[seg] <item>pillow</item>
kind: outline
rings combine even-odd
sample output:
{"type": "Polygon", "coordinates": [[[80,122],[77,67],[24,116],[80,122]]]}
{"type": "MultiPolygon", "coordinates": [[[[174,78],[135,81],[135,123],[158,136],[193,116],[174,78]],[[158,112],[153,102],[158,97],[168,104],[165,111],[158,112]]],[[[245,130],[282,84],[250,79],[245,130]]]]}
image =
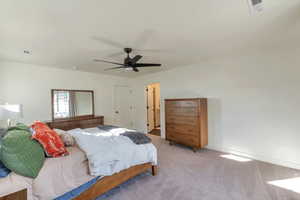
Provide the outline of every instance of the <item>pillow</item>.
{"type": "Polygon", "coordinates": [[[45,160],[45,157],[43,149],[39,143],[31,139],[31,135],[28,131],[24,130],[20,130],[16,127],[11,129],[7,133],[2,139],[2,143],[0,149],[0,159],[5,166],[12,171],[23,176],[34,178],[36,178],[39,172],[42,167],[45,160]]]}
{"type": "Polygon", "coordinates": [[[20,130],[30,131],[30,128],[24,124],[22,123],[17,123],[16,126],[14,126],[10,128],[8,128],[8,132],[10,130],[17,130],[15,129],[20,130]]]}
{"type": "Polygon", "coordinates": [[[75,144],[75,140],[72,135],[65,131],[60,129],[53,129],[60,137],[63,142],[65,146],[74,146],[75,144]]]}
{"type": "Polygon", "coordinates": [[[63,142],[59,136],[55,131],[51,129],[45,124],[41,122],[37,121],[31,126],[34,131],[32,138],[37,140],[43,146],[47,156],[50,157],[56,157],[65,156],[69,154],[65,147],[63,142]]]}
{"type": "Polygon", "coordinates": [[[6,168],[2,162],[0,160],[0,178],[3,178],[7,176],[10,172],[10,170],[6,168]]]}
{"type": "Polygon", "coordinates": [[[78,133],[82,133],[83,130],[80,128],[76,128],[74,129],[68,130],[67,133],[72,135],[76,135],[78,133]]]}

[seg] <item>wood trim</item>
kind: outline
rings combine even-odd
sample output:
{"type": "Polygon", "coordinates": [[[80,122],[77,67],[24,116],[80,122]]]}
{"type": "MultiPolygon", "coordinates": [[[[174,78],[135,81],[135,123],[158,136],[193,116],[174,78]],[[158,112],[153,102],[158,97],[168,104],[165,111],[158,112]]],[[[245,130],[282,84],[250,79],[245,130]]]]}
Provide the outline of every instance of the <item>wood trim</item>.
{"type": "Polygon", "coordinates": [[[91,200],[96,198],[112,189],[117,186],[136,176],[141,173],[145,172],[151,168],[153,176],[157,175],[157,170],[158,172],[157,166],[152,166],[150,162],[145,164],[137,165],[122,171],[111,176],[106,176],[101,179],[95,184],[90,188],[78,196],[78,197],[74,198],[74,200],[91,200]]]}
{"type": "Polygon", "coordinates": [[[76,119],[81,119],[85,117],[91,117],[95,116],[95,108],[94,91],[92,90],[78,90],[62,89],[51,89],[51,109],[52,121],[60,121],[76,119]],[[92,114],[90,115],[85,115],[73,117],[55,119],[54,116],[54,92],[56,91],[62,91],[83,92],[90,92],[92,95],[92,114]]]}
{"type": "Polygon", "coordinates": [[[27,189],[26,189],[19,191],[8,195],[3,197],[0,197],[0,200],[27,200],[27,189]]]}

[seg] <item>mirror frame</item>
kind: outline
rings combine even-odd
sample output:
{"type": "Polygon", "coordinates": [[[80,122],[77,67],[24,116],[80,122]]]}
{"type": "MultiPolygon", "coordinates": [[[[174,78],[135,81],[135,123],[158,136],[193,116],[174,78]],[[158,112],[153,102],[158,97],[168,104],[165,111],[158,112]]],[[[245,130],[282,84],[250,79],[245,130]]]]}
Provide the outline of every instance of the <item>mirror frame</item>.
{"type": "Polygon", "coordinates": [[[92,90],[80,90],[62,89],[51,89],[51,105],[52,121],[60,121],[76,119],[80,119],[91,118],[95,116],[95,112],[94,97],[94,91],[92,90]],[[84,115],[72,117],[60,118],[54,118],[54,93],[55,91],[59,91],[78,92],[88,92],[92,94],[92,114],[90,115],[84,115]]]}

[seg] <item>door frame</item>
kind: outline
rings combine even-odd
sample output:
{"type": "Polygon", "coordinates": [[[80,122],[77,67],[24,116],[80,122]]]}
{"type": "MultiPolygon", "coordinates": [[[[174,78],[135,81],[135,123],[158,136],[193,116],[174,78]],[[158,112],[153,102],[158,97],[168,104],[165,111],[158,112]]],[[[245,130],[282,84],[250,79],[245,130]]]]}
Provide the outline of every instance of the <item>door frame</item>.
{"type": "MultiPolygon", "coordinates": [[[[160,88],[160,82],[156,82],[154,83],[150,83],[146,85],[146,90],[145,88],[146,94],[146,107],[147,123],[146,121],[147,128],[147,132],[150,133],[149,128],[150,124],[149,123],[149,103],[148,98],[149,100],[148,95],[149,89],[147,88],[151,85],[158,84],[160,88]]],[[[153,92],[153,103],[155,109],[156,107],[156,88],[152,88],[154,89],[153,92]]],[[[157,128],[156,125],[156,112],[154,109],[153,113],[154,123],[154,129],[157,128]]],[[[159,113],[160,115],[162,114],[160,113],[159,113]]]]}
{"type": "Polygon", "coordinates": [[[156,119],[157,121],[156,116],[156,88],[153,88],[153,100],[152,98],[153,102],[154,111],[153,109],[154,117],[153,115],[154,126],[154,130],[156,127],[156,119]]]}

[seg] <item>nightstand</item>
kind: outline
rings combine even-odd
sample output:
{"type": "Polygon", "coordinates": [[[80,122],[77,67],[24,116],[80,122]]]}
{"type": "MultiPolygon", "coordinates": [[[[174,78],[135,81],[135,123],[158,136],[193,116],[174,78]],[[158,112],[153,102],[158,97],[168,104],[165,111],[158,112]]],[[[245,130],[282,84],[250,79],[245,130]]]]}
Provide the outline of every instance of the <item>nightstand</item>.
{"type": "Polygon", "coordinates": [[[0,200],[27,200],[27,189],[26,189],[19,191],[8,195],[3,197],[0,197],[0,200]]]}

